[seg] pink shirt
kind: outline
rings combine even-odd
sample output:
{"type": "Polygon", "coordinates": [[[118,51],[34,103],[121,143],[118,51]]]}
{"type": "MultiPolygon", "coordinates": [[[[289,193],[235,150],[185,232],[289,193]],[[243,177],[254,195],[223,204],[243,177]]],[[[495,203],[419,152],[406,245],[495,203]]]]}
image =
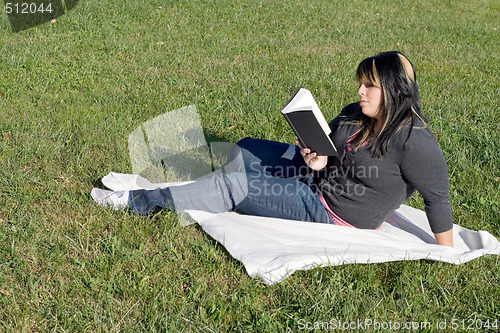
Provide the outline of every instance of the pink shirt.
{"type": "Polygon", "coordinates": [[[345,221],[333,212],[326,202],[323,196],[320,192],[318,192],[319,198],[321,202],[324,206],[325,208],[332,218],[333,221],[335,225],[350,227],[354,228],[355,227],[345,221]]]}

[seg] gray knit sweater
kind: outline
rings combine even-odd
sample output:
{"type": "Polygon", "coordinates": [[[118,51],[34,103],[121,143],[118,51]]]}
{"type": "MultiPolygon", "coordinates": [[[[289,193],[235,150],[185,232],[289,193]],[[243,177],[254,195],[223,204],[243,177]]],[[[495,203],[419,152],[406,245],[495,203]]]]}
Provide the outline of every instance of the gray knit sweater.
{"type": "Polygon", "coordinates": [[[449,186],[446,162],[435,138],[422,123],[414,126],[408,138],[409,127],[398,133],[392,140],[386,153],[379,159],[373,157],[369,145],[360,148],[355,152],[346,148],[350,137],[359,129],[351,120],[355,114],[361,112],[358,102],[345,107],[339,116],[330,123],[332,130],[331,137],[340,153],[340,158],[330,158],[327,166],[323,170],[314,172],[314,182],[318,187],[332,211],[344,220],[357,228],[375,229],[397,208],[408,199],[415,189],[420,193],[424,200],[427,217],[434,233],[444,232],[452,228],[453,220],[448,199],[449,186]]]}

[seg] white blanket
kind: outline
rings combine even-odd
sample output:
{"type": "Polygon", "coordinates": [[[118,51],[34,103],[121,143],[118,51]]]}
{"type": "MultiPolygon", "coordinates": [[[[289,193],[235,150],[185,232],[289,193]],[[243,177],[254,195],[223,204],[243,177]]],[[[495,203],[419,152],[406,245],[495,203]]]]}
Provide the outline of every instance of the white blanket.
{"type": "MultiPolygon", "coordinates": [[[[455,224],[453,229],[454,237],[454,248],[437,245],[429,226],[424,211],[403,205],[382,224],[378,230],[365,230],[333,225],[242,215],[231,213],[213,214],[200,211],[188,211],[189,215],[201,226],[206,233],[223,245],[232,256],[243,263],[249,275],[253,277],[260,277],[267,285],[280,282],[297,270],[305,270],[323,266],[331,266],[354,263],[372,263],[402,260],[413,260],[424,259],[441,261],[458,265],[486,254],[500,255],[500,242],[487,231],[472,231],[455,224]]],[[[103,184],[113,190],[153,189],[159,187],[166,187],[166,183],[154,184],[137,175],[111,173],[102,179],[103,184]]],[[[183,183],[171,183],[167,185],[178,185],[183,183]]]]}

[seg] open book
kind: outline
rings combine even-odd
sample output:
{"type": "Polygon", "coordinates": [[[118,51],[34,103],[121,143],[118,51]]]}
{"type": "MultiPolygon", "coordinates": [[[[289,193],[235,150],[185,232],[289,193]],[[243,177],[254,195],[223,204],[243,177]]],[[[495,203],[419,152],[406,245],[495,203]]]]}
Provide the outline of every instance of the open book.
{"type": "Polygon", "coordinates": [[[281,111],[295,133],[299,141],[303,147],[307,148],[321,156],[338,156],[337,150],[329,136],[331,130],[328,124],[315,101],[310,91],[303,88],[299,88],[287,103],[281,111]]]}

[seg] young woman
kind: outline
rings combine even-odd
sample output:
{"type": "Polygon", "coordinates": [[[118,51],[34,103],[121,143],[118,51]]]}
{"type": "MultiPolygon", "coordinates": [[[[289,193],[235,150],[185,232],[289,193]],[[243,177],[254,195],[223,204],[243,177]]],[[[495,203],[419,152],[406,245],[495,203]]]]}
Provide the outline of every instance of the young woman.
{"type": "Polygon", "coordinates": [[[180,186],[124,192],[114,192],[95,189],[91,192],[93,199],[102,206],[110,206],[115,209],[129,209],[138,214],[146,215],[160,208],[178,211],[193,209],[215,212],[234,211],[238,213],[324,223],[332,223],[356,228],[375,229],[416,190],[420,193],[424,200],[427,217],[438,244],[453,246],[452,226],[453,222],[448,196],[448,177],[446,163],[437,142],[429,130],[420,110],[418,87],[414,68],[408,58],[398,51],[381,53],[363,60],[359,65],[356,74],[359,85],[359,102],[348,105],[329,125],[332,129],[331,138],[341,154],[337,157],[319,156],[308,149],[278,142],[246,138],[236,144],[229,163],[211,177],[180,186]]]}

